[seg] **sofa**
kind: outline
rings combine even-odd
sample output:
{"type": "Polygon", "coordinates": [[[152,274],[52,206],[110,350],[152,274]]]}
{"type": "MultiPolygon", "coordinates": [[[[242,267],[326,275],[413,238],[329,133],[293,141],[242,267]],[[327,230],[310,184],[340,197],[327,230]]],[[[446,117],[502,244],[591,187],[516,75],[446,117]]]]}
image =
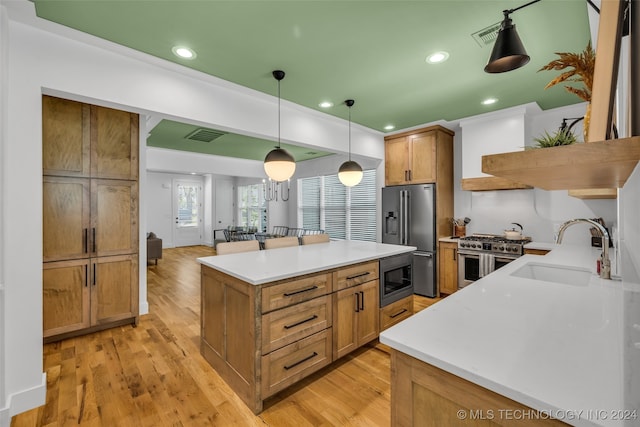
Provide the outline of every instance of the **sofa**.
{"type": "Polygon", "coordinates": [[[157,266],[158,260],[162,258],[162,239],[158,238],[153,232],[147,233],[147,262],[154,260],[157,266]]]}

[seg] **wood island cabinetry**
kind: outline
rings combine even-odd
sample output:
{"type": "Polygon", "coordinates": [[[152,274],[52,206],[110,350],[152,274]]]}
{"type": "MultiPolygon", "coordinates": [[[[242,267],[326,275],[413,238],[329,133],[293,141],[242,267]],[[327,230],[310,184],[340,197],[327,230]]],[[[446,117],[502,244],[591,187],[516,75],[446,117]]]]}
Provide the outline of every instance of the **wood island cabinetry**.
{"type": "Polygon", "coordinates": [[[444,294],[449,295],[457,291],[458,287],[458,265],[457,254],[458,244],[454,242],[447,242],[441,241],[437,244],[439,245],[438,258],[438,281],[440,294],[444,294]]]}
{"type": "Polygon", "coordinates": [[[414,310],[413,303],[413,296],[411,295],[399,300],[385,306],[380,309],[380,332],[390,327],[411,316],[414,310]]]}
{"type": "Polygon", "coordinates": [[[378,261],[369,261],[340,268],[254,285],[202,264],[201,276],[201,353],[229,385],[255,413],[261,412],[264,399],[282,390],[362,345],[378,337],[379,331],[379,300],[378,261]]]}
{"type": "Polygon", "coordinates": [[[428,426],[470,427],[517,426],[567,426],[561,421],[547,418],[539,419],[532,417],[517,417],[512,414],[532,414],[534,410],[510,399],[396,350],[391,349],[391,425],[395,427],[428,426]]]}
{"type": "Polygon", "coordinates": [[[48,341],[128,322],[137,322],[138,306],[138,115],[43,95],[43,335],[48,341]]]}

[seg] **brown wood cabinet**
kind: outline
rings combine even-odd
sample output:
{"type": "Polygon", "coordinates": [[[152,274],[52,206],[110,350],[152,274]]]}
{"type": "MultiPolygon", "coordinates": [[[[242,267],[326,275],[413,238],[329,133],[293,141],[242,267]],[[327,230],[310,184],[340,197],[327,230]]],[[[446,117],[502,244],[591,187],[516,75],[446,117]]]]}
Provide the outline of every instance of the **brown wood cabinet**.
{"type": "Polygon", "coordinates": [[[376,338],[379,334],[379,282],[378,279],[341,290],[334,294],[334,359],[340,358],[370,341],[376,338]]]}
{"type": "Polygon", "coordinates": [[[202,265],[201,278],[201,352],[205,358],[254,412],[260,413],[263,400],[332,362],[332,273],[323,272],[260,285],[254,285],[202,265]]]}
{"type": "Polygon", "coordinates": [[[453,132],[440,126],[434,126],[385,137],[385,185],[388,186],[429,183],[435,183],[436,193],[436,234],[438,238],[451,236],[451,220],[453,213],[453,132]]]}
{"type": "Polygon", "coordinates": [[[43,96],[43,175],[91,177],[132,180],[138,180],[138,124],[139,118],[137,114],[49,96],[43,96]]]}
{"type": "Polygon", "coordinates": [[[438,244],[439,248],[438,253],[438,281],[439,293],[449,295],[457,291],[458,287],[458,264],[457,251],[458,245],[454,242],[446,242],[440,241],[438,244]]]}
{"type": "Polygon", "coordinates": [[[226,382],[255,413],[261,413],[264,399],[297,382],[359,346],[379,337],[379,298],[378,261],[371,261],[258,285],[254,285],[204,265],[201,269],[201,353],[226,382]],[[338,291],[336,284],[342,286],[338,291]]]}
{"type": "Polygon", "coordinates": [[[411,316],[413,313],[413,296],[411,295],[390,304],[380,309],[380,332],[411,316]]]}
{"type": "MultiPolygon", "coordinates": [[[[442,168],[446,164],[446,159],[439,159],[440,156],[452,156],[453,149],[452,145],[453,137],[453,132],[438,125],[423,129],[385,137],[385,185],[389,186],[410,184],[431,183],[437,182],[442,168]]],[[[452,172],[452,167],[448,170],[452,172]]]]}
{"type": "Polygon", "coordinates": [[[510,426],[532,427],[537,426],[567,426],[563,422],[540,415],[541,420],[533,416],[534,410],[508,398],[393,349],[391,349],[391,425],[397,427],[422,426],[475,427],[510,426]],[[515,413],[531,414],[530,417],[501,416],[501,414],[513,414],[515,413]]]}
{"type": "Polygon", "coordinates": [[[131,113],[43,95],[43,335],[48,341],[128,322],[136,323],[138,314],[138,149],[138,116],[131,113]]]}

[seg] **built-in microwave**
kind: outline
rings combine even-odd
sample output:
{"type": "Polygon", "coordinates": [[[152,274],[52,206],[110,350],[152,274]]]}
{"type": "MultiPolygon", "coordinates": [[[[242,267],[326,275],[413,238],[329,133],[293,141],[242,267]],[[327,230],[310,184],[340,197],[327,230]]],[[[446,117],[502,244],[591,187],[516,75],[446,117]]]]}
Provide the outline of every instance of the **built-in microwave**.
{"type": "Polygon", "coordinates": [[[406,253],[380,259],[379,264],[380,290],[380,306],[382,307],[413,294],[412,253],[406,253]]]}

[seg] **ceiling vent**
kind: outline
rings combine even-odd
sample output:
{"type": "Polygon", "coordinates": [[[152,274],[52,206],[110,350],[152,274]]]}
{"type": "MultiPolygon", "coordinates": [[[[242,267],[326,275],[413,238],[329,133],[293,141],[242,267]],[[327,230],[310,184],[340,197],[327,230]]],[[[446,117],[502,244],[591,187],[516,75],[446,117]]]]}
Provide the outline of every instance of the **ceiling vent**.
{"type": "Polygon", "coordinates": [[[211,142],[216,139],[226,134],[225,132],[209,129],[203,128],[199,128],[185,136],[185,139],[202,142],[211,142]]]}
{"type": "Polygon", "coordinates": [[[497,37],[497,34],[501,25],[501,21],[476,32],[471,35],[481,48],[493,44],[497,37]]]}

